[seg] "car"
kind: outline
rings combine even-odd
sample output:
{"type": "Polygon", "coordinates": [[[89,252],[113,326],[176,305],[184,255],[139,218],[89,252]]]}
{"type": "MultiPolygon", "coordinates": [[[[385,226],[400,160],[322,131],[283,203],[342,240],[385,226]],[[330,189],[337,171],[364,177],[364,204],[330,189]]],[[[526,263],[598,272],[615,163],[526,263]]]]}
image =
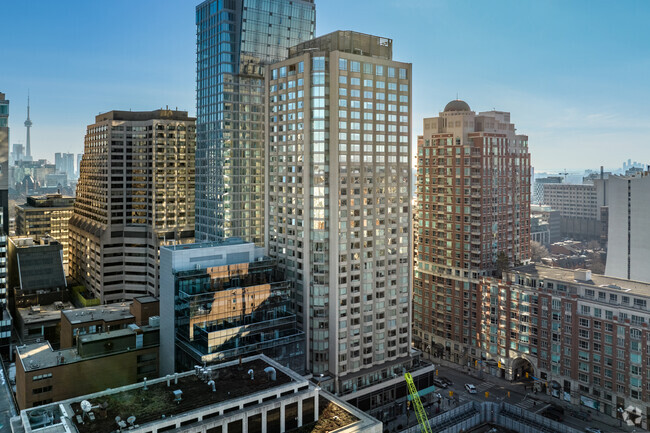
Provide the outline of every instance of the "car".
{"type": "Polygon", "coordinates": [[[477,391],[476,387],[472,384],[465,384],[465,389],[466,389],[468,393],[472,394],[476,394],[477,392],[477,391]]]}
{"type": "Polygon", "coordinates": [[[585,430],[585,432],[590,433],[603,433],[603,431],[597,428],[593,427],[586,427],[585,430]]]}
{"type": "Polygon", "coordinates": [[[446,386],[453,386],[453,382],[449,379],[446,377],[439,377],[438,379],[446,384],[448,385],[446,386]]]}
{"type": "Polygon", "coordinates": [[[432,383],[436,386],[440,388],[446,389],[448,386],[446,383],[439,379],[435,378],[432,381],[432,383]]]}

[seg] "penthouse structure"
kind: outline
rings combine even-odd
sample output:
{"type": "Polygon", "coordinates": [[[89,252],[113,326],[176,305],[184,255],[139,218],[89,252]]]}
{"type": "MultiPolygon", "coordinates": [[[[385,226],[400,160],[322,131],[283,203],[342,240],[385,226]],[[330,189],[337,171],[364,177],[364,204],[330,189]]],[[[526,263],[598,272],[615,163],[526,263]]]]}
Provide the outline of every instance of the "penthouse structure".
{"type": "Polygon", "coordinates": [[[418,151],[417,209],[418,227],[415,235],[417,252],[414,288],[414,305],[415,345],[428,353],[445,353],[452,361],[463,363],[480,358],[476,352],[481,299],[477,292],[479,278],[500,272],[508,266],[528,263],[530,256],[530,156],[527,136],[517,134],[508,112],[495,111],[475,113],[465,101],[455,100],[448,103],[438,117],[424,119],[424,133],[418,151]]]}
{"type": "Polygon", "coordinates": [[[119,302],[147,295],[157,296],[158,290],[158,246],[170,243],[186,243],[194,240],[194,183],[195,119],[187,116],[187,112],[161,109],[147,112],[112,111],[98,115],[94,124],[88,126],[73,216],[70,220],[70,275],[82,284],[104,303],[119,302]]]}

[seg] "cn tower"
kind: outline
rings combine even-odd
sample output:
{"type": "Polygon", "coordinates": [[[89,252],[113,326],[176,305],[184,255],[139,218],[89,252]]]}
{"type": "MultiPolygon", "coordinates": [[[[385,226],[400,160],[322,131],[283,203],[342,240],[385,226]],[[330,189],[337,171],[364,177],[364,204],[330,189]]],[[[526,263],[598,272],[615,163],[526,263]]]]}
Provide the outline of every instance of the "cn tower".
{"type": "Polygon", "coordinates": [[[27,117],[26,121],[24,123],[25,126],[27,131],[26,132],[26,156],[28,160],[31,160],[31,156],[30,135],[30,129],[32,125],[32,121],[30,119],[30,103],[29,92],[28,94],[27,117]]]}

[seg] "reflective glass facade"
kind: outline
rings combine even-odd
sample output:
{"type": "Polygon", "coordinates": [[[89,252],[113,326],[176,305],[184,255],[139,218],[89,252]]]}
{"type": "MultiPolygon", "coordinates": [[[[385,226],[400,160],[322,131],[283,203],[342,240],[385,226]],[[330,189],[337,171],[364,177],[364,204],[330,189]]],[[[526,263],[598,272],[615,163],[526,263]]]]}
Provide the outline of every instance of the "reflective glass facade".
{"type": "Polygon", "coordinates": [[[215,0],[201,3],[196,10],[197,38],[197,140],[196,163],[196,241],[219,241],[236,236],[263,245],[264,205],[264,65],[287,57],[288,48],[313,37],[315,26],[315,8],[312,0],[215,0]]]}
{"type": "Polygon", "coordinates": [[[226,361],[258,353],[262,353],[298,372],[304,371],[304,333],[297,328],[296,317],[292,310],[291,299],[292,284],[276,270],[275,260],[266,259],[261,261],[203,268],[187,271],[174,272],[174,319],[176,371],[190,370],[196,364],[226,361]]]}

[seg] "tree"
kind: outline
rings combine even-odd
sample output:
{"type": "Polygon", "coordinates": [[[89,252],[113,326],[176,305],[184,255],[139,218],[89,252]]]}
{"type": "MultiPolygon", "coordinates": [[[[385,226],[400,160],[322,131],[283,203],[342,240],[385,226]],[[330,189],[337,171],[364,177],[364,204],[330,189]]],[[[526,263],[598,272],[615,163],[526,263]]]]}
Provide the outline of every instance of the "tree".
{"type": "Polygon", "coordinates": [[[508,270],[510,263],[509,264],[509,259],[505,252],[501,251],[497,253],[497,258],[495,263],[497,276],[498,278],[502,278],[504,272],[508,270]]]}
{"type": "Polygon", "coordinates": [[[541,262],[542,258],[549,257],[549,252],[547,248],[540,243],[536,241],[531,241],[530,248],[531,246],[531,260],[534,262],[541,262]]]}

